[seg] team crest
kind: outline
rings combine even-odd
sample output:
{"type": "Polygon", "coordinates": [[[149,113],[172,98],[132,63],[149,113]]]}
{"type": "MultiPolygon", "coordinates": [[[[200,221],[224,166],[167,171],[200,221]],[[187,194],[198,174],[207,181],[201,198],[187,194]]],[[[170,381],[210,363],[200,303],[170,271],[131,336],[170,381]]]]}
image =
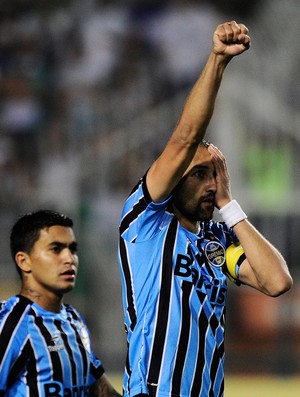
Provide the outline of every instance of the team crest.
{"type": "Polygon", "coordinates": [[[81,339],[82,342],[85,349],[90,353],[91,353],[90,339],[89,336],[86,326],[82,323],[80,323],[79,327],[79,332],[81,339]]]}
{"type": "Polygon", "coordinates": [[[223,246],[223,245],[218,242],[214,241],[211,241],[206,244],[204,251],[205,255],[208,260],[208,262],[212,265],[216,267],[221,267],[225,262],[225,250],[223,246]]]}

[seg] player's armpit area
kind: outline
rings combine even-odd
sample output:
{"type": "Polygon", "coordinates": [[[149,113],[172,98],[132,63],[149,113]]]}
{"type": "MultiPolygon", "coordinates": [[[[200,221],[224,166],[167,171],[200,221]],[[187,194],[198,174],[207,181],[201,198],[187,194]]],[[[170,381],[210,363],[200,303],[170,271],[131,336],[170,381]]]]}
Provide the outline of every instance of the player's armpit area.
{"type": "Polygon", "coordinates": [[[121,393],[120,395],[114,388],[105,374],[103,374],[96,382],[94,385],[90,387],[90,394],[91,396],[100,397],[121,397],[121,393]]]}

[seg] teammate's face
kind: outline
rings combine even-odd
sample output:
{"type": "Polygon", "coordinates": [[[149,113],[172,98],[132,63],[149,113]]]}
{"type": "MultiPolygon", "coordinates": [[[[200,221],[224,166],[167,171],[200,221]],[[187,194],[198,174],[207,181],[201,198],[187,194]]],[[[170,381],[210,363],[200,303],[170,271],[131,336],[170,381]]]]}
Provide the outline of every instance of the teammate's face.
{"type": "Polygon", "coordinates": [[[30,288],[42,295],[49,296],[53,295],[60,296],[74,288],[78,266],[77,245],[72,228],[60,226],[52,226],[41,230],[39,238],[34,245],[30,253],[25,256],[26,264],[23,268],[25,272],[24,277],[26,277],[30,288]]]}
{"type": "Polygon", "coordinates": [[[175,190],[173,203],[175,207],[188,222],[206,221],[211,219],[213,214],[216,189],[216,172],[211,160],[211,157],[206,147],[200,145],[195,155],[193,160],[182,179],[175,190]]]}

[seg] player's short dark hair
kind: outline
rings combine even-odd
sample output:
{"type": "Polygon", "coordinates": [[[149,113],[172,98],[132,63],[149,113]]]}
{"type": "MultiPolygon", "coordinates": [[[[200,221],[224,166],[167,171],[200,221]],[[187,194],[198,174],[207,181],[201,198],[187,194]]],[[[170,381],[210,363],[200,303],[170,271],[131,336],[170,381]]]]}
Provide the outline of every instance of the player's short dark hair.
{"type": "MultiPolygon", "coordinates": [[[[28,213],[20,217],[12,227],[10,237],[10,249],[13,260],[15,261],[15,256],[17,252],[22,251],[29,254],[31,251],[35,243],[39,238],[41,230],[53,226],[73,227],[73,220],[66,216],[51,210],[39,210],[39,211],[28,213]]],[[[21,270],[16,263],[17,271],[21,277],[21,270]]]]}

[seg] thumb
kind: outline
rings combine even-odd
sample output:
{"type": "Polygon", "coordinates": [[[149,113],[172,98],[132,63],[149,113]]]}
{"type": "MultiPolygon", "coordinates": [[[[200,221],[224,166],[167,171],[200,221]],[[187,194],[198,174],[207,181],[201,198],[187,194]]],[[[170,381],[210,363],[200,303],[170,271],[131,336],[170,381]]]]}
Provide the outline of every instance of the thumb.
{"type": "Polygon", "coordinates": [[[249,36],[245,34],[241,34],[236,38],[238,39],[237,43],[238,45],[238,43],[242,45],[247,49],[251,46],[251,40],[249,36]]]}

